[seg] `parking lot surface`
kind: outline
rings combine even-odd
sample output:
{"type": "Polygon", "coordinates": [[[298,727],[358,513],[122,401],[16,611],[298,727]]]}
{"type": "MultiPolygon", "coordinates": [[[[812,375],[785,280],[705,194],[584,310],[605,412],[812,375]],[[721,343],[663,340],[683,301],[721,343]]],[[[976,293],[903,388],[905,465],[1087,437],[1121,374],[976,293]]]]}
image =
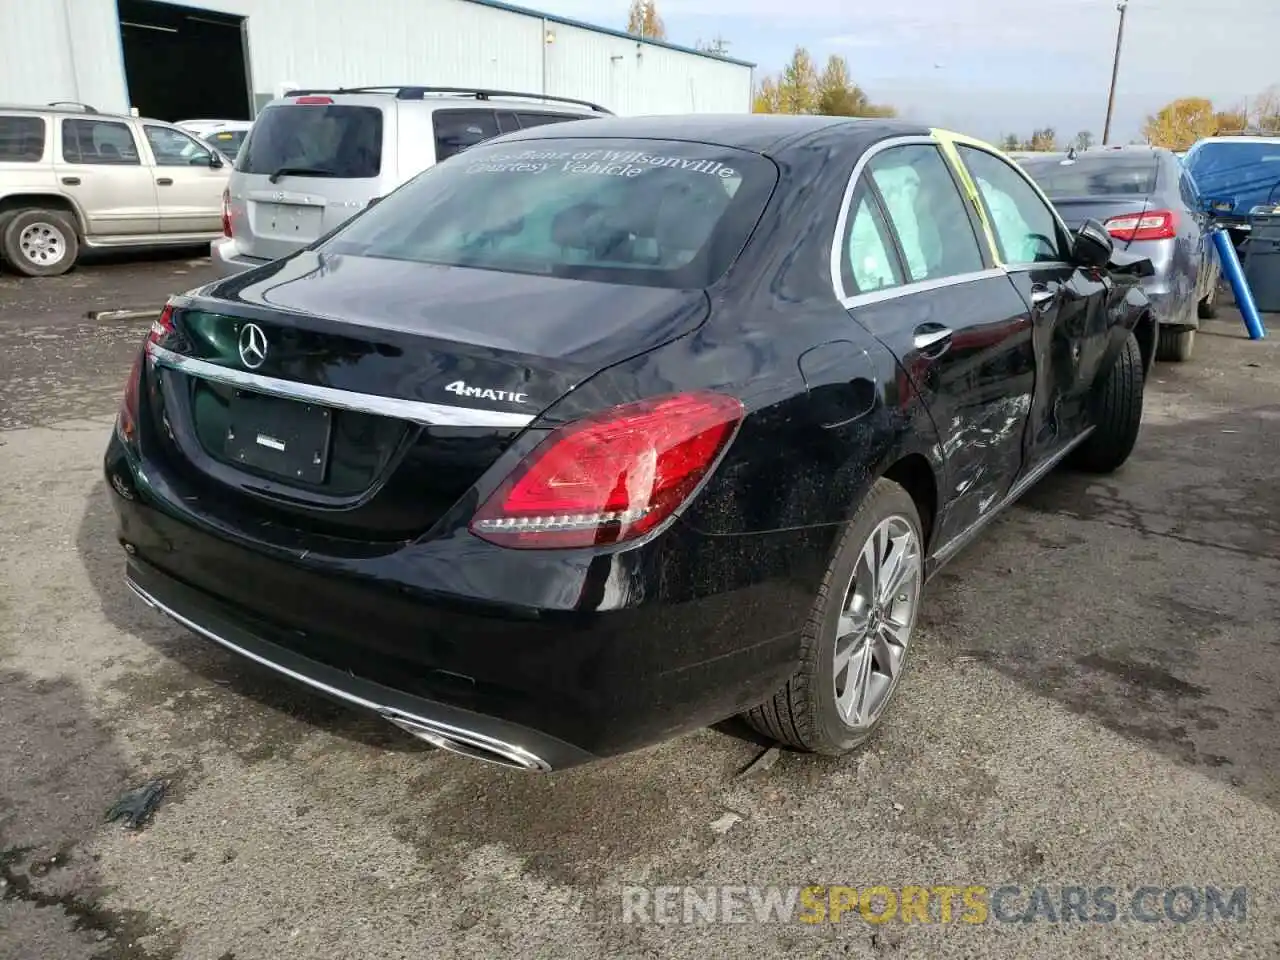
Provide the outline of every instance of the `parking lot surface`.
{"type": "Polygon", "coordinates": [[[82,270],[32,287],[7,277],[0,289],[0,957],[228,960],[340,957],[997,957],[1280,957],[1280,726],[1280,350],[1275,339],[1250,344],[1231,310],[1200,335],[1192,363],[1156,367],[1135,458],[1109,479],[1059,471],[1037,487],[930,584],[911,672],[888,724],[868,749],[839,761],[784,752],[769,769],[740,774],[763,749],[731,725],[560,775],[525,775],[431,751],[393,728],[283,685],[146,609],[126,590],[100,463],[123,377],[146,324],[87,322],[86,303],[153,298],[197,284],[208,263],[167,260],[82,270]],[[854,909],[839,922],[623,923],[623,886],[808,886],[1016,886],[1022,893],[981,922],[871,923],[854,909]],[[1057,904],[1065,887],[1247,889],[1247,916],[1170,921],[1157,893],[1148,923],[1121,905],[1116,920],[1020,915],[1038,886],[1057,904]],[[141,831],[102,821],[121,793],[161,777],[169,792],[141,831]]]}

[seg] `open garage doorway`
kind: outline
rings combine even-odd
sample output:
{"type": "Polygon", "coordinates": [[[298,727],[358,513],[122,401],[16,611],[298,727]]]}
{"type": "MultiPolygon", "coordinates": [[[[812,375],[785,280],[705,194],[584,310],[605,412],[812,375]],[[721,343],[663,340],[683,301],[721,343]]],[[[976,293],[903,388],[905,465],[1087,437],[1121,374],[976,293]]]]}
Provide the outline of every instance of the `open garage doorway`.
{"type": "Polygon", "coordinates": [[[126,77],[131,105],[144,116],[171,122],[192,119],[252,120],[252,102],[249,91],[243,18],[201,9],[147,0],[117,0],[126,77]]]}

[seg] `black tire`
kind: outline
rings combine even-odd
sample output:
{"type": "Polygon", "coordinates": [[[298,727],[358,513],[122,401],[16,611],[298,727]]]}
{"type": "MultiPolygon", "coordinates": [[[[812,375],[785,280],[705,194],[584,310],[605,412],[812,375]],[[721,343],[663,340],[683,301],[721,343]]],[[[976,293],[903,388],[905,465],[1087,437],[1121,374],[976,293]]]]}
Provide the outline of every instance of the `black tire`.
{"type": "Polygon", "coordinates": [[[1144,389],[1144,378],[1141,352],[1135,336],[1131,332],[1104,379],[1095,388],[1092,404],[1094,430],[1078,451],[1075,461],[1082,469],[1097,473],[1111,473],[1127,461],[1136,443],[1141,421],[1144,389]]]}
{"type": "Polygon", "coordinates": [[[0,235],[0,247],[5,259],[12,268],[26,276],[39,277],[58,276],[74,268],[79,252],[79,241],[75,225],[65,212],[50,209],[29,208],[18,212],[7,220],[0,235]]]}
{"type": "Polygon", "coordinates": [[[1181,329],[1168,329],[1162,328],[1159,332],[1157,359],[1168,362],[1187,362],[1193,354],[1196,330],[1191,328],[1181,329]]]}
{"type": "Polygon", "coordinates": [[[906,635],[908,640],[882,707],[869,725],[858,729],[845,722],[837,708],[835,657],[839,619],[865,544],[883,521],[898,517],[910,526],[923,562],[924,543],[919,513],[910,495],[898,484],[882,478],[875,483],[843,533],[818,592],[802,635],[801,663],[799,669],[773,697],[743,715],[747,723],[762,734],[794,748],[827,755],[841,755],[865,743],[878,728],[889,710],[909,660],[910,640],[918,616],[923,582],[923,566],[919,572],[906,635]]]}
{"type": "Polygon", "coordinates": [[[1209,291],[1203,299],[1198,303],[1197,308],[1198,317],[1203,320],[1215,319],[1217,315],[1219,285],[1221,281],[1221,276],[1215,273],[1214,281],[1209,291]]]}

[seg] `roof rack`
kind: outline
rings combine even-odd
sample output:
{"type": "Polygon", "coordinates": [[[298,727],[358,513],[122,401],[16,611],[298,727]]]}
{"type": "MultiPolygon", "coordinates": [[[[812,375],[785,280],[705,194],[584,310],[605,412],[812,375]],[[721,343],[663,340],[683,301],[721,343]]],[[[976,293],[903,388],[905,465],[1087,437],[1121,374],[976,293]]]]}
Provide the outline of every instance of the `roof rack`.
{"type": "Polygon", "coordinates": [[[100,112],[91,105],[75,101],[60,101],[47,102],[46,106],[53,107],[71,106],[79,108],[83,112],[89,114],[97,114],[100,112]]]}
{"type": "Polygon", "coordinates": [[[288,90],[284,95],[290,97],[324,94],[349,94],[390,93],[400,100],[424,100],[428,94],[450,95],[472,97],[478,100],[488,100],[492,98],[521,98],[578,105],[589,108],[595,112],[612,115],[612,111],[598,104],[585,100],[547,94],[465,87],[405,86],[390,85],[386,86],[365,86],[348,88],[288,90]]]}

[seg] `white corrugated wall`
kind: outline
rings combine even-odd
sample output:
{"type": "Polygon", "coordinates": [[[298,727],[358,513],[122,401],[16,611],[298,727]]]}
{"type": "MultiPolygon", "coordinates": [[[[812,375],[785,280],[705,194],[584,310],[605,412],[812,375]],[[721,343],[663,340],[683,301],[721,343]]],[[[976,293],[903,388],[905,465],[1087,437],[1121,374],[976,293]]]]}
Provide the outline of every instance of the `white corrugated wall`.
{"type": "Polygon", "coordinates": [[[0,103],[42,104],[55,100],[70,100],[90,103],[103,109],[122,111],[127,103],[120,47],[118,18],[115,0],[0,0],[0,103]]]}
{"type": "MultiPolygon", "coordinates": [[[[751,104],[752,68],[556,22],[538,18],[460,0],[195,0],[184,5],[248,17],[250,73],[255,94],[274,94],[281,83],[315,86],[407,83],[511,89],[575,97],[600,103],[617,113],[748,112],[751,104]]],[[[0,101],[40,103],[55,99],[79,99],[109,111],[127,108],[115,0],[0,0],[0,101]]]]}

